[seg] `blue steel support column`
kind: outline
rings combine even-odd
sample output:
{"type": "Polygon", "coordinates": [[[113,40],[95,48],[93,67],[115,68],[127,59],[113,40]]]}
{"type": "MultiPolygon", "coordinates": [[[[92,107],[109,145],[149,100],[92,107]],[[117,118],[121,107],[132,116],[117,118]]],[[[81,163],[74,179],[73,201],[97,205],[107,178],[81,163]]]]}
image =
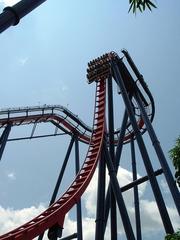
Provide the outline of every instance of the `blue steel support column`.
{"type": "Polygon", "coordinates": [[[75,233],[71,235],[66,237],[61,238],[60,240],[68,240],[77,239],[77,233],[75,233]]]}
{"type": "MultiPolygon", "coordinates": [[[[141,228],[140,211],[139,204],[139,200],[138,187],[136,184],[133,189],[134,191],[134,199],[135,211],[136,227],[136,232],[137,240],[142,240],[141,228]]],[[[134,144],[134,140],[132,137],[131,142],[131,149],[132,165],[133,181],[136,181],[137,179],[137,173],[136,164],[135,149],[134,144]]]]}
{"type": "Polygon", "coordinates": [[[131,224],[126,207],[125,203],[124,202],[121,190],[117,179],[116,172],[115,168],[113,163],[109,152],[107,146],[107,140],[105,139],[104,141],[103,150],[105,154],[106,162],[109,173],[111,184],[114,194],[116,198],[117,203],[121,217],[125,232],[127,239],[128,240],[135,240],[135,238],[131,224]]]}
{"type": "MultiPolygon", "coordinates": [[[[109,130],[108,128],[109,140],[109,150],[113,164],[116,165],[114,157],[114,118],[113,101],[113,97],[112,80],[112,76],[110,75],[107,82],[108,88],[108,124],[109,130]]],[[[116,206],[116,202],[114,194],[112,188],[110,191],[110,206],[111,212],[110,210],[111,216],[111,222],[110,220],[111,226],[111,239],[113,240],[117,240],[117,219],[116,206]]]]}
{"type": "Polygon", "coordinates": [[[122,151],[124,138],[126,130],[126,127],[128,119],[128,114],[126,110],[125,110],[123,119],[120,133],[117,146],[116,151],[115,158],[116,168],[117,170],[120,163],[120,160],[122,151]]]}
{"type": "MultiPolygon", "coordinates": [[[[120,134],[118,139],[118,143],[117,145],[115,157],[116,171],[117,172],[119,164],[120,164],[120,160],[123,146],[123,142],[126,130],[126,128],[128,117],[127,111],[125,109],[125,111],[121,127],[120,134]]],[[[105,228],[106,228],[107,221],[109,213],[110,203],[110,186],[108,186],[108,189],[106,197],[105,206],[105,228]]],[[[103,230],[105,231],[105,229],[103,230]]]]}
{"type": "MultiPolygon", "coordinates": [[[[75,139],[73,135],[69,144],[67,152],[62,166],[57,180],[52,196],[50,201],[49,206],[50,206],[55,202],[59,188],[64,174],[69,158],[75,139]]],[[[38,240],[42,240],[44,235],[44,233],[42,234],[38,237],[38,240]]]]}
{"type": "MultiPolygon", "coordinates": [[[[77,239],[79,240],[83,240],[82,227],[82,217],[81,204],[81,200],[79,200],[79,202],[77,204],[77,239]]],[[[77,172],[78,173],[80,168],[79,155],[79,144],[77,136],[75,138],[75,159],[76,173],[77,176],[77,172]]]]}
{"type": "Polygon", "coordinates": [[[9,135],[9,134],[11,130],[11,124],[8,124],[4,130],[0,139],[0,161],[1,159],[5,148],[9,135]]]}
{"type": "MultiPolygon", "coordinates": [[[[132,188],[134,188],[134,186],[136,186],[145,182],[149,180],[149,178],[146,174],[146,176],[140,178],[126,185],[121,188],[121,192],[124,192],[132,188]]],[[[158,176],[162,174],[163,172],[163,170],[162,169],[158,169],[158,170],[154,172],[155,176],[158,176]]]]}
{"type": "Polygon", "coordinates": [[[129,99],[124,83],[116,62],[112,62],[113,72],[114,70],[115,79],[117,82],[120,88],[121,92],[126,108],[128,112],[129,117],[136,136],[137,141],[144,163],[150,182],[155,198],[160,214],[166,233],[172,233],[174,232],[173,227],[168,214],[165,203],[163,198],[156,178],[154,172],[149,156],[139,129],[136,120],[130,99],[129,99]]]}
{"type": "Polygon", "coordinates": [[[6,7],[0,15],[0,33],[1,33],[7,29],[8,27],[17,25],[22,17],[23,17],[29,13],[40,5],[46,1],[47,0],[22,0],[18,2],[18,3],[11,7],[6,7]]]}
{"type": "Polygon", "coordinates": [[[66,168],[69,158],[75,139],[73,135],[70,142],[70,143],[68,147],[67,151],[62,167],[58,177],[57,181],[52,197],[49,205],[51,205],[55,202],[56,198],[61,182],[66,168]]]}
{"type": "Polygon", "coordinates": [[[97,199],[96,219],[96,225],[95,236],[95,240],[104,240],[104,217],[105,211],[104,213],[105,207],[105,184],[106,172],[105,159],[104,152],[102,152],[100,162],[99,160],[99,165],[98,182],[97,199]]]}
{"type": "Polygon", "coordinates": [[[162,168],[167,182],[172,195],[178,211],[180,216],[180,194],[178,190],[172,174],[168,165],[164,154],[160,145],[160,143],[157,137],[150,121],[144,108],[141,100],[137,91],[136,90],[135,97],[139,107],[144,121],[150,137],[154,148],[158,157],[160,163],[162,168]]]}

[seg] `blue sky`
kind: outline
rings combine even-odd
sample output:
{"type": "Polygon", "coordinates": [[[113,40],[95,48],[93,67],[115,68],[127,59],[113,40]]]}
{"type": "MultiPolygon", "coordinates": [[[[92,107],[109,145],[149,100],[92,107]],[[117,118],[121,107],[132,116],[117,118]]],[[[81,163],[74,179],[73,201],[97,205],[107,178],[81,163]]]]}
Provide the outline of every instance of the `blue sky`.
{"type": "MultiPolygon", "coordinates": [[[[88,124],[92,125],[92,119],[95,85],[87,85],[86,78],[87,61],[112,50],[120,54],[122,48],[127,48],[145,79],[154,97],[156,109],[153,125],[160,140],[166,156],[180,132],[180,113],[179,109],[180,103],[179,93],[180,85],[180,67],[179,63],[180,55],[180,18],[179,14],[180,4],[178,0],[171,2],[167,0],[157,2],[158,9],[142,14],[138,13],[136,16],[128,12],[128,1],[112,0],[97,0],[86,1],[80,0],[72,1],[68,0],[54,1],[49,0],[23,19],[18,26],[9,28],[6,32],[2,33],[0,38],[1,50],[1,85],[0,104],[1,108],[50,104],[60,104],[66,106],[88,124]]],[[[22,223],[27,215],[31,212],[35,214],[46,206],[56,180],[58,172],[58,167],[62,160],[69,141],[67,137],[42,140],[37,140],[12,143],[8,143],[1,164],[0,174],[1,200],[1,207],[0,211],[4,213],[4,219],[8,220],[8,216],[22,215],[24,219],[12,221],[9,225],[13,226],[14,222],[22,223]],[[29,211],[25,215],[23,211],[29,211]]],[[[159,229],[161,225],[152,218],[148,228],[145,221],[146,232],[144,240],[148,240],[152,233],[154,227],[154,239],[161,239],[163,234],[159,229]]],[[[84,220],[87,224],[92,224],[94,197],[90,204],[86,193],[84,200],[85,213],[84,220]]],[[[147,186],[147,190],[142,189],[142,203],[144,211],[154,204],[147,186]]],[[[14,135],[19,131],[23,132],[30,131],[29,127],[12,131],[14,135]]],[[[73,214],[67,219],[69,227],[74,224],[73,214]]],[[[167,193],[164,193],[168,202],[168,206],[172,208],[172,203],[167,193]]],[[[85,232],[86,240],[92,239],[92,233],[85,232]]],[[[129,178],[129,172],[123,172],[125,181],[129,178]]],[[[0,1],[0,8],[3,9],[5,1],[0,1]]],[[[5,231],[9,227],[4,225],[1,231],[5,231]]],[[[172,213],[175,222],[177,223],[177,217],[172,213]]],[[[138,174],[143,175],[141,167],[138,174]]],[[[95,190],[90,188],[92,196],[95,190]]],[[[154,167],[158,165],[154,159],[154,167]]],[[[124,162],[123,167],[129,169],[124,162]]],[[[82,146],[83,154],[86,148],[82,146]]],[[[146,211],[147,216],[143,216],[146,221],[148,215],[146,211]]],[[[153,150],[150,155],[154,158],[153,150]]],[[[69,165],[69,171],[73,171],[69,165]]],[[[13,3],[10,0],[6,2],[13,3]]]]}

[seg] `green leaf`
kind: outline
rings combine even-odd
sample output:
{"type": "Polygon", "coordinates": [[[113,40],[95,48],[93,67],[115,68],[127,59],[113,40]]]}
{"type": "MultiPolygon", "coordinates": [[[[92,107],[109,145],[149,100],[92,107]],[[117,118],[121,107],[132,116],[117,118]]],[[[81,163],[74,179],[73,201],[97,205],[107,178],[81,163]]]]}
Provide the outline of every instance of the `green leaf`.
{"type": "Polygon", "coordinates": [[[147,1],[146,4],[146,5],[149,9],[151,12],[151,7],[147,1]]]}
{"type": "Polygon", "coordinates": [[[138,8],[140,11],[141,13],[143,11],[140,5],[138,8]]]}
{"type": "Polygon", "coordinates": [[[176,181],[179,186],[180,186],[180,138],[179,136],[176,140],[175,146],[169,151],[169,155],[173,163],[175,170],[176,170],[175,175],[176,181]]]}
{"type": "Polygon", "coordinates": [[[128,11],[129,13],[132,9],[133,13],[136,13],[137,9],[141,12],[142,12],[143,10],[144,12],[147,7],[150,11],[152,11],[152,7],[155,8],[157,8],[155,4],[152,1],[148,0],[129,0],[129,2],[130,6],[128,11]]]}
{"type": "Polygon", "coordinates": [[[144,12],[145,10],[145,2],[142,3],[143,9],[144,12]]]}
{"type": "Polygon", "coordinates": [[[132,2],[129,8],[128,12],[130,12],[132,8],[133,4],[133,2],[132,2]]]}
{"type": "Polygon", "coordinates": [[[165,240],[180,240],[180,231],[178,230],[177,232],[172,234],[168,234],[165,236],[165,240]]]}
{"type": "Polygon", "coordinates": [[[142,0],[139,0],[137,3],[137,8],[140,8],[138,7],[142,5],[142,0]]]}
{"type": "Polygon", "coordinates": [[[134,3],[133,8],[133,13],[136,13],[136,3],[134,3]]]}
{"type": "Polygon", "coordinates": [[[155,8],[157,8],[155,4],[154,4],[150,1],[148,1],[149,5],[150,5],[155,8]]]}

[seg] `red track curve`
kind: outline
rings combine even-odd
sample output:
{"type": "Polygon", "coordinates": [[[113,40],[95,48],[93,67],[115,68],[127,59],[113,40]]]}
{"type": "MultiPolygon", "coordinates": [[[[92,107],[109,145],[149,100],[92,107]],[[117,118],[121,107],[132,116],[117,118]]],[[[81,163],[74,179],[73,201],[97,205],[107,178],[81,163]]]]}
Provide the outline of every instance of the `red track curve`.
{"type": "MultiPolygon", "coordinates": [[[[66,133],[71,135],[74,134],[78,137],[79,140],[87,144],[89,144],[91,138],[92,130],[91,128],[86,125],[81,121],[82,124],[80,127],[82,128],[80,130],[79,126],[78,121],[80,121],[77,117],[68,116],[70,117],[70,121],[67,120],[67,116],[61,116],[60,114],[52,113],[43,113],[38,114],[26,115],[10,117],[2,118],[0,120],[0,128],[2,128],[8,125],[9,123],[11,126],[15,126],[26,125],[36,123],[49,122],[54,123],[54,125],[58,127],[63,131],[66,133]],[[74,124],[73,122],[74,119],[74,124]]],[[[134,134],[133,131],[129,132],[128,130],[126,134],[124,137],[124,143],[127,143],[131,138],[134,134]]],[[[143,120],[139,117],[139,119],[137,119],[137,123],[139,127],[140,131],[143,128],[144,124],[143,120]]],[[[5,111],[0,111],[0,115],[6,114],[9,112],[13,111],[13,110],[9,109],[5,111]]],[[[20,109],[19,111],[26,112],[31,110],[31,108],[26,109],[26,108],[22,110],[20,109]]],[[[116,145],[118,141],[118,137],[115,137],[115,143],[116,145]]],[[[115,135],[120,131],[119,129],[115,135]]],[[[38,108],[42,110],[44,108],[38,108]]],[[[18,109],[14,110],[18,112],[18,109]]]]}
{"type": "Polygon", "coordinates": [[[101,152],[102,145],[104,133],[105,113],[105,102],[106,90],[105,81],[106,80],[102,79],[97,82],[96,87],[95,107],[94,112],[93,129],[89,146],[86,157],[81,169],[77,175],[75,179],[70,186],[62,196],[52,205],[48,209],[32,220],[10,232],[0,236],[0,240],[30,240],[42,234],[44,231],[57,224],[61,227],[63,227],[64,220],[65,216],[69,211],[80,199],[82,195],[86,189],[93,175],[96,168],[97,163],[99,159],[101,152]]]}
{"type": "Polygon", "coordinates": [[[90,140],[90,135],[88,135],[78,130],[73,124],[62,117],[63,116],[52,114],[45,114],[41,115],[37,114],[39,115],[31,115],[26,117],[22,116],[18,117],[14,117],[7,119],[8,118],[2,119],[0,119],[0,127],[9,124],[13,124],[11,125],[16,126],[35,123],[48,122],[54,122],[54,123],[59,125],[59,124],[63,125],[64,129],[65,132],[66,130],[67,129],[70,134],[77,134],[79,140],[85,143],[89,144],[90,140]]]}

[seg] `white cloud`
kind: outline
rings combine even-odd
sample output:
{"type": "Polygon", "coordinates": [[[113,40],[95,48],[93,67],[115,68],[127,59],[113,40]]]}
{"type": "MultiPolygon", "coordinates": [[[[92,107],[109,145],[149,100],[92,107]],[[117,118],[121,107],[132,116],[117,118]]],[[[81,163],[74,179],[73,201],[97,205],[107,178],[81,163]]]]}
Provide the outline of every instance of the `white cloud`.
{"type": "MultiPolygon", "coordinates": [[[[142,214],[141,215],[143,226],[143,232],[153,232],[157,231],[157,233],[160,229],[164,229],[163,228],[162,222],[160,218],[158,209],[156,204],[155,201],[143,200],[141,200],[141,210],[142,214]]],[[[177,229],[180,225],[180,220],[177,212],[175,208],[169,207],[167,207],[167,209],[173,224],[175,229],[177,229]]]]}
{"type": "Polygon", "coordinates": [[[24,66],[27,62],[29,59],[28,57],[22,57],[18,59],[18,62],[20,66],[24,66]]]}
{"type": "MultiPolygon", "coordinates": [[[[94,239],[95,233],[95,219],[90,217],[84,217],[83,220],[83,239],[87,240],[91,240],[94,239]]],[[[67,215],[65,220],[63,234],[64,237],[72,234],[77,232],[76,223],[76,222],[71,219],[70,219],[69,215],[67,215]]],[[[108,227],[107,232],[105,238],[105,240],[109,240],[110,239],[109,234],[110,232],[108,227]]]]}
{"type": "Polygon", "coordinates": [[[67,214],[65,220],[64,225],[63,236],[67,236],[77,232],[76,226],[76,222],[72,220],[69,216],[69,214],[67,214]]]}
{"type": "Polygon", "coordinates": [[[62,87],[62,91],[64,92],[68,90],[68,86],[64,85],[62,87]]]}
{"type": "Polygon", "coordinates": [[[166,194],[170,192],[168,186],[167,182],[163,179],[161,179],[160,184],[164,192],[165,194],[166,192],[166,194]]]}
{"type": "Polygon", "coordinates": [[[37,215],[45,210],[45,207],[41,204],[37,207],[33,206],[28,208],[20,209],[15,210],[11,208],[6,208],[6,209],[1,206],[0,207],[0,233],[1,235],[25,223],[30,220],[37,215]]]}
{"type": "MultiPolygon", "coordinates": [[[[159,232],[163,232],[163,227],[155,201],[146,199],[144,199],[144,194],[146,187],[146,183],[139,185],[139,189],[141,212],[141,221],[143,226],[142,228],[144,236],[152,234],[156,237],[159,232]]],[[[0,206],[0,234],[7,232],[24,223],[28,221],[39,214],[39,213],[44,211],[45,207],[41,204],[37,207],[33,206],[25,209],[16,210],[9,208],[5,209],[0,206]]],[[[83,197],[84,206],[86,210],[83,215],[83,234],[85,240],[91,240],[94,238],[95,230],[95,223],[96,203],[97,185],[98,175],[96,171],[94,176],[83,197]]],[[[132,224],[134,224],[133,191],[128,191],[125,193],[123,193],[124,200],[126,204],[132,224]]],[[[76,232],[76,221],[70,218],[69,214],[67,214],[65,220],[63,234],[63,236],[67,236],[76,232]]],[[[131,172],[127,171],[126,169],[120,168],[118,172],[118,178],[120,182],[121,187],[132,181],[132,176],[131,172]]],[[[178,215],[176,209],[171,207],[167,207],[169,214],[175,228],[176,230],[180,225],[180,220],[178,215]]],[[[118,234],[124,234],[122,223],[119,216],[118,223],[118,234]]],[[[106,235],[104,240],[109,240],[109,227],[107,227],[106,235]]],[[[47,240],[46,236],[43,240],[47,240]]],[[[108,182],[108,175],[107,180],[108,182]]]]}
{"type": "MultiPolygon", "coordinates": [[[[155,201],[151,201],[147,199],[143,199],[147,184],[148,183],[143,183],[138,186],[140,200],[141,212],[141,221],[143,225],[143,231],[145,235],[149,234],[153,232],[154,234],[163,231],[162,221],[161,221],[158,209],[155,201]]],[[[98,176],[97,171],[96,171],[94,176],[84,195],[84,200],[86,209],[89,216],[94,217],[95,217],[96,209],[96,198],[97,186],[98,176]]],[[[126,191],[128,192],[123,193],[123,197],[126,204],[129,215],[133,225],[134,223],[134,205],[133,194],[132,190],[126,191]]],[[[119,168],[118,175],[118,179],[120,183],[121,188],[122,187],[132,181],[132,173],[123,168],[119,168]]],[[[169,207],[167,207],[169,214],[175,229],[177,229],[180,225],[180,220],[177,212],[175,208],[169,207]]],[[[118,231],[120,235],[124,232],[121,220],[119,217],[118,231]]],[[[139,174],[137,178],[141,177],[139,174]]]]}
{"type": "Polygon", "coordinates": [[[0,0],[0,4],[1,3],[5,6],[12,6],[18,2],[20,1],[18,0],[0,0]]]}
{"type": "MultiPolygon", "coordinates": [[[[95,216],[96,202],[97,183],[98,181],[98,171],[96,171],[91,182],[90,183],[83,197],[85,202],[85,206],[88,214],[90,216],[95,216]]],[[[126,185],[132,181],[132,173],[125,169],[120,167],[118,171],[118,179],[121,187],[122,187],[126,185]]],[[[132,193],[132,191],[130,190],[125,193],[123,193],[124,198],[126,203],[128,203],[128,206],[132,206],[133,202],[132,193]]],[[[142,196],[144,192],[146,187],[146,183],[139,185],[139,194],[140,198],[142,196]]],[[[107,173],[106,179],[106,183],[108,183],[109,179],[109,177],[107,173]]],[[[141,175],[138,175],[138,179],[140,176],[141,175]]],[[[107,187],[107,184],[106,185],[107,187]]]]}
{"type": "Polygon", "coordinates": [[[7,172],[7,177],[11,180],[16,180],[16,177],[14,172],[9,172],[8,174],[7,172]]]}

